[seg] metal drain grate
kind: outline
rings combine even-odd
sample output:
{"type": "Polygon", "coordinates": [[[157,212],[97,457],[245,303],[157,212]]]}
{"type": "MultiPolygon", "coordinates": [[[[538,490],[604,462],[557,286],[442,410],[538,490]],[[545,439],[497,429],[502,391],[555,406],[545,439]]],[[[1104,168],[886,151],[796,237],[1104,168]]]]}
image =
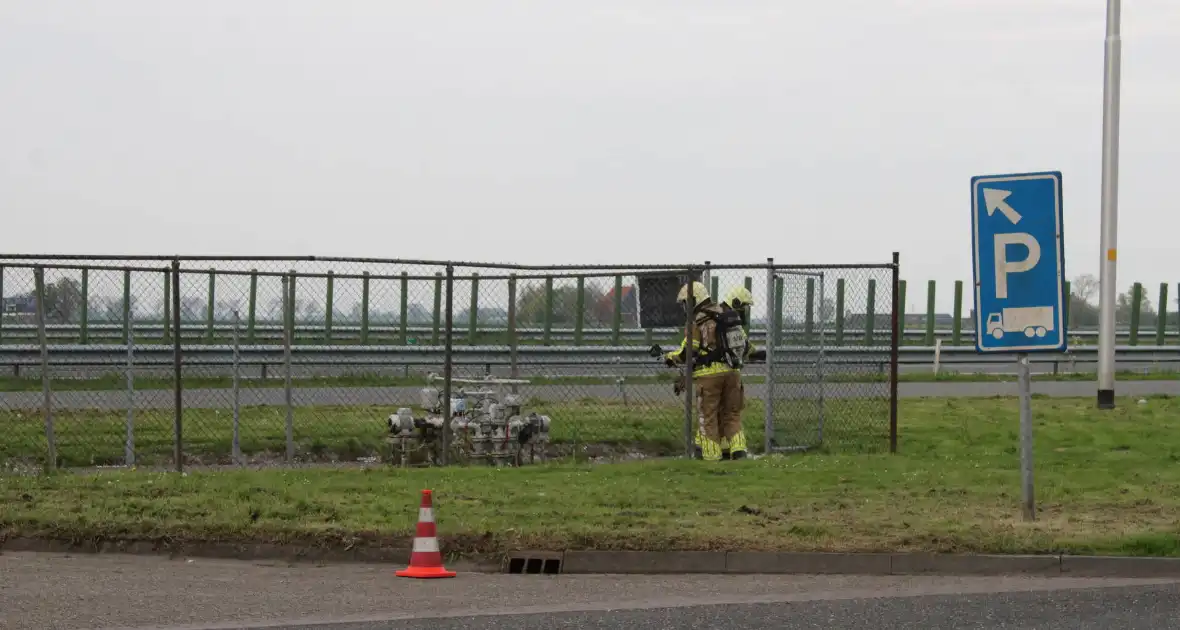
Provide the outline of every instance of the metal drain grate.
{"type": "Polygon", "coordinates": [[[509,558],[508,569],[508,574],[534,574],[555,575],[561,572],[562,561],[560,557],[514,556],[509,558]]]}

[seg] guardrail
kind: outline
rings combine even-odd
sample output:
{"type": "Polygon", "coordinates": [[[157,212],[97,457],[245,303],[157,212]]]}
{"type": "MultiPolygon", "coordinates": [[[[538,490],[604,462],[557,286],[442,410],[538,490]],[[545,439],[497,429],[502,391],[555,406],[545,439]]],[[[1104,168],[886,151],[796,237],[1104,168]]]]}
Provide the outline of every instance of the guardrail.
{"type": "MultiPolygon", "coordinates": [[[[452,349],[452,364],[472,366],[507,366],[515,363],[521,367],[562,366],[658,366],[644,348],[633,346],[519,346],[515,360],[510,351],[498,346],[457,346],[452,349]]],[[[437,346],[342,346],[300,345],[291,348],[290,363],[295,366],[382,367],[439,366],[445,362],[445,348],[437,346]]],[[[887,349],[857,347],[781,346],[774,350],[775,365],[815,364],[822,350],[823,358],[836,369],[840,365],[888,365],[887,349]]],[[[945,346],[938,348],[910,346],[899,348],[899,365],[960,366],[1004,365],[1015,362],[1011,356],[975,353],[974,348],[945,346]]],[[[50,365],[54,367],[101,367],[120,368],[128,363],[127,346],[120,344],[82,345],[49,345],[50,365]]],[[[1180,365],[1180,348],[1167,346],[1124,346],[1116,346],[1116,361],[1180,365]]],[[[184,366],[231,366],[235,353],[232,345],[187,345],[182,348],[184,366]]],[[[1097,362],[1097,347],[1081,347],[1058,353],[1030,353],[1030,362],[1041,365],[1068,366],[1097,362]]],[[[286,362],[284,347],[269,345],[250,345],[237,348],[239,364],[253,366],[280,366],[286,362]]],[[[17,375],[22,367],[35,367],[41,365],[41,348],[35,345],[0,346],[0,365],[10,366],[17,375]]],[[[175,355],[172,348],[154,345],[132,347],[132,360],[137,367],[163,367],[174,365],[175,355]]]]}
{"type": "MultiPolygon", "coordinates": [[[[402,332],[400,326],[369,326],[363,333],[360,325],[336,325],[329,331],[321,324],[301,324],[294,327],[295,343],[318,341],[326,344],[360,344],[367,336],[366,345],[380,345],[383,340],[400,339],[402,332]]],[[[515,334],[521,343],[563,342],[567,345],[597,344],[614,339],[616,333],[610,328],[588,328],[578,331],[572,328],[552,328],[548,331],[541,328],[518,327],[515,334]]],[[[46,340],[51,343],[70,343],[79,342],[101,344],[124,340],[125,328],[122,324],[90,324],[84,336],[79,325],[46,325],[46,340]]],[[[214,342],[228,343],[233,333],[233,324],[216,324],[210,329],[206,324],[187,324],[181,326],[181,338],[187,343],[209,343],[211,329],[214,342]]],[[[27,324],[7,324],[3,330],[3,341],[8,344],[37,343],[37,326],[27,324]]],[[[621,329],[617,338],[638,342],[644,340],[673,338],[681,334],[680,330],[659,328],[650,330],[638,329],[621,329]]],[[[166,327],[158,323],[137,323],[132,327],[137,343],[158,343],[165,337],[166,327]]],[[[281,343],[283,336],[283,325],[277,324],[256,324],[253,333],[255,341],[281,343]]],[[[830,342],[836,335],[829,321],[827,329],[816,328],[810,332],[797,327],[783,329],[780,338],[790,340],[823,334],[830,342]]],[[[957,334],[951,329],[934,329],[934,337],[952,345],[970,346],[974,344],[974,330],[958,331],[959,344],[952,343],[957,334]]],[[[1069,330],[1070,343],[1097,344],[1098,331],[1091,329],[1069,330]]],[[[428,326],[411,326],[406,329],[411,344],[420,339],[431,340],[435,330],[428,326]]],[[[509,328],[502,326],[487,326],[476,329],[482,339],[507,337],[509,328]]],[[[928,334],[926,330],[903,330],[903,341],[910,342],[924,341],[928,334]]],[[[845,344],[862,343],[863,331],[845,333],[843,340],[845,344]]],[[[766,329],[751,328],[750,335],[756,344],[765,344],[766,329]]],[[[1116,330],[1118,340],[1126,342],[1134,337],[1130,329],[1116,330]]],[[[886,327],[873,330],[874,339],[888,338],[891,332],[886,327]]],[[[1165,343],[1171,339],[1180,345],[1180,332],[1169,331],[1162,338],[1165,343]]]]}

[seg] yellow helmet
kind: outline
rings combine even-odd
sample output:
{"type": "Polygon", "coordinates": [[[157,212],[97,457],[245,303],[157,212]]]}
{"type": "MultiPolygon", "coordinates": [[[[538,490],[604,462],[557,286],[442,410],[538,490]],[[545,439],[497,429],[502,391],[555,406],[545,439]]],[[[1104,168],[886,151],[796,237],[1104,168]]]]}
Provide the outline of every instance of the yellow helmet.
{"type": "Polygon", "coordinates": [[[730,290],[727,295],[725,302],[734,308],[738,308],[735,303],[740,303],[742,307],[752,307],[754,304],[754,300],[750,291],[743,286],[739,286],[730,290]]]}
{"type": "MultiPolygon", "coordinates": [[[[698,281],[694,281],[691,288],[694,308],[710,298],[708,290],[704,284],[698,281]]],[[[679,291],[677,298],[677,303],[686,303],[688,299],[689,285],[685,284],[679,291]]]]}

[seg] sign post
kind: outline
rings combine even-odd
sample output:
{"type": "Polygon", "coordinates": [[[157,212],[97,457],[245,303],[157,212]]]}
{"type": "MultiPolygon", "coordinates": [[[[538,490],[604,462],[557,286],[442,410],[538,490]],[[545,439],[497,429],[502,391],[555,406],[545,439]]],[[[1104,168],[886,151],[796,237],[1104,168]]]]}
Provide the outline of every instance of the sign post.
{"type": "Polygon", "coordinates": [[[971,178],[976,347],[978,353],[1016,355],[1019,379],[1022,498],[1023,513],[1026,520],[1035,520],[1032,441],[1031,378],[1028,354],[1034,352],[1063,352],[1067,346],[1064,255],[1062,174],[1056,171],[976,177],[971,178]]]}

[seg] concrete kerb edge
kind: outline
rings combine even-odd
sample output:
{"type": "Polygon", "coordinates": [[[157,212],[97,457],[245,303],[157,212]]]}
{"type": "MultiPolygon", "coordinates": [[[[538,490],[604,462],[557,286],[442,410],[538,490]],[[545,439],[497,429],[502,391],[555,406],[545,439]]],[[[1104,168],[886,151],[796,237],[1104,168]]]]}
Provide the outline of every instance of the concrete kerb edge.
{"type": "MultiPolygon", "coordinates": [[[[543,551],[537,550],[447,560],[447,568],[465,573],[505,573],[511,558],[559,559],[563,574],[804,574],[853,575],[954,575],[973,576],[1024,575],[1121,578],[1180,577],[1180,558],[1099,556],[900,553],[864,553],[708,551],[543,551]]],[[[11,537],[0,541],[0,551],[71,553],[106,553],[301,563],[358,563],[405,564],[409,560],[409,548],[325,548],[291,545],[238,543],[173,543],[150,541],[126,541],[80,542],[22,537],[11,537]]]]}
{"type": "MultiPolygon", "coordinates": [[[[370,547],[320,547],[284,544],[144,541],[126,540],[92,541],[81,542],[16,536],[0,540],[0,551],[19,551],[53,553],[151,555],[175,558],[202,558],[253,561],[275,561],[291,563],[325,564],[350,563],[407,565],[411,554],[410,548],[370,547]]],[[[453,559],[446,565],[449,569],[467,572],[496,573],[505,571],[506,560],[498,555],[482,555],[453,559]]]]}

